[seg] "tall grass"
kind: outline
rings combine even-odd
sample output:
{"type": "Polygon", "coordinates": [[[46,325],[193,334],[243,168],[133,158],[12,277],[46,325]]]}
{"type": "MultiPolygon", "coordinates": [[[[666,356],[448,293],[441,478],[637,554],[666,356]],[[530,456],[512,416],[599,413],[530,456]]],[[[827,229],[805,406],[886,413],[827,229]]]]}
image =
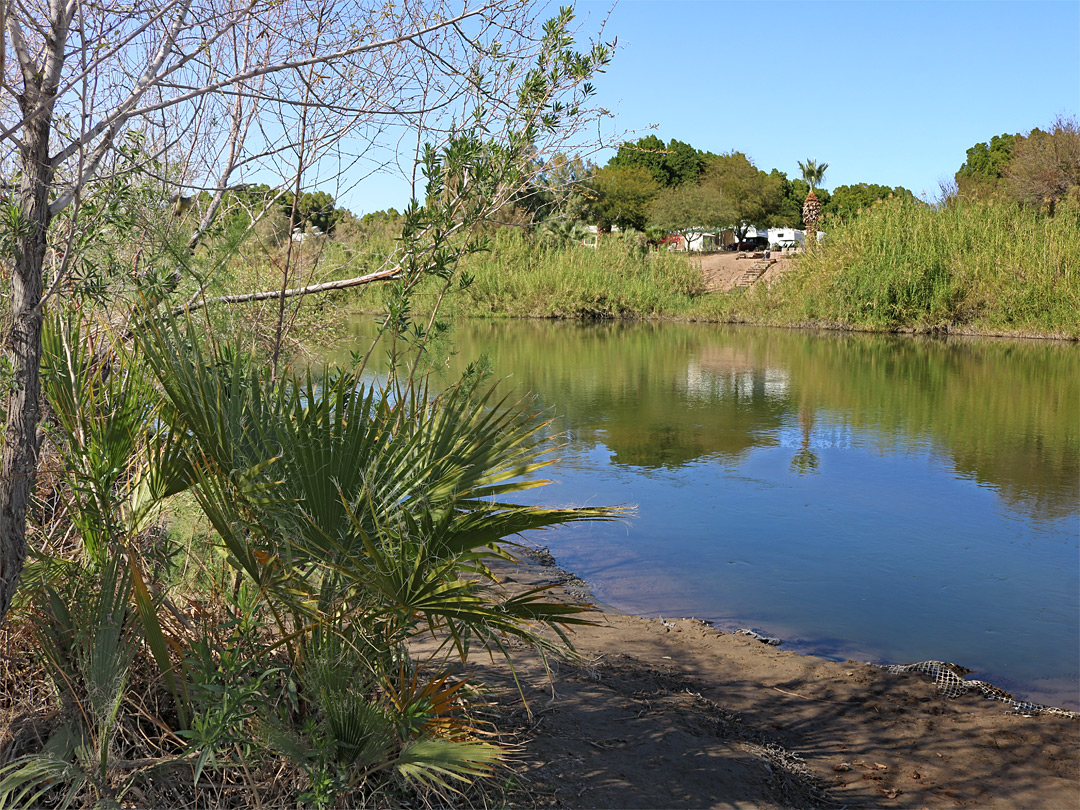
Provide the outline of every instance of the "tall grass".
{"type": "MultiPolygon", "coordinates": [[[[701,271],[686,253],[647,252],[631,239],[607,237],[595,251],[576,244],[548,245],[514,228],[495,232],[489,251],[467,257],[459,268],[473,283],[449,305],[455,315],[467,317],[666,318],[783,325],[806,325],[885,331],[935,331],[1080,337],[1080,220],[1075,211],[1060,211],[1054,218],[1004,201],[958,202],[938,210],[912,199],[887,199],[847,221],[829,222],[827,241],[797,259],[795,267],[778,282],[722,293],[705,293],[701,271]]],[[[374,287],[355,293],[354,305],[364,309],[381,309],[386,292],[374,287]]]]}
{"type": "Polygon", "coordinates": [[[832,222],[826,244],[802,257],[796,270],[771,287],[760,285],[729,305],[731,312],[759,322],[835,325],[878,330],[902,329],[1021,333],[1080,338],[1080,219],[1071,211],[1049,219],[1034,210],[999,201],[958,203],[936,210],[912,200],[895,199],[882,202],[847,222],[832,222]]]}
{"type": "Polygon", "coordinates": [[[517,229],[502,229],[493,238],[490,252],[470,256],[461,269],[473,277],[472,286],[456,301],[458,314],[477,316],[503,315],[523,317],[639,317],[676,316],[687,309],[692,298],[703,291],[701,273],[682,256],[647,251],[631,239],[624,241],[616,235],[601,239],[597,249],[588,249],[576,244],[554,247],[536,243],[517,229]]]}

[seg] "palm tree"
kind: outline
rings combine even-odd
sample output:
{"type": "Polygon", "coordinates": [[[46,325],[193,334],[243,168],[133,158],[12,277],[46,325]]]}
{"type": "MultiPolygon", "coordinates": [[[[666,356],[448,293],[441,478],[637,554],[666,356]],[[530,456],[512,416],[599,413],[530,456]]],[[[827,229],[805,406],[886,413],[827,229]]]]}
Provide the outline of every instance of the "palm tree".
{"type": "Polygon", "coordinates": [[[560,248],[573,244],[580,244],[589,232],[585,225],[579,221],[563,217],[553,217],[543,223],[540,230],[541,237],[545,244],[560,248]]]}
{"type": "Polygon", "coordinates": [[[815,192],[816,186],[821,182],[828,167],[828,163],[819,164],[815,159],[808,159],[805,164],[800,161],[798,162],[804,181],[808,183],[810,190],[803,205],[803,218],[807,231],[807,238],[809,245],[816,242],[817,223],[820,217],[821,209],[821,204],[815,192]]]}

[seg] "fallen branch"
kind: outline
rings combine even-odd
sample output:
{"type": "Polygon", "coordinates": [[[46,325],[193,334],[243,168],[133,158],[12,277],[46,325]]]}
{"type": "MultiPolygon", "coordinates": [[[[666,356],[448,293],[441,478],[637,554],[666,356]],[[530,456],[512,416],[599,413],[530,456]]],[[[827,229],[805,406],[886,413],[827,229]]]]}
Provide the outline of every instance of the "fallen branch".
{"type": "Polygon", "coordinates": [[[174,309],[170,315],[175,316],[196,311],[213,305],[243,303],[273,299],[282,299],[352,287],[376,281],[394,279],[399,275],[400,267],[389,270],[383,270],[357,277],[284,290],[276,290],[254,293],[229,295],[193,302],[174,309]]]}

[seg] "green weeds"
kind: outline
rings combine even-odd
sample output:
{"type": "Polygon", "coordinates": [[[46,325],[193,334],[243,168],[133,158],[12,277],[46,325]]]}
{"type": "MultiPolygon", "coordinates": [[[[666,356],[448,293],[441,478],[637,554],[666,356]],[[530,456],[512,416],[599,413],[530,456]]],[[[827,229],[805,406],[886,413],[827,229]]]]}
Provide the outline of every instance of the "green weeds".
{"type": "Polygon", "coordinates": [[[772,287],[758,285],[728,302],[727,314],[764,323],[841,326],[883,331],[902,329],[1032,334],[1080,338],[1080,218],[1067,210],[1050,219],[1037,211],[1001,201],[959,202],[937,210],[909,199],[886,200],[849,221],[828,223],[828,241],[801,257],[796,270],[772,287]]]}
{"type": "MultiPolygon", "coordinates": [[[[687,254],[645,250],[635,239],[608,235],[597,248],[530,236],[519,229],[503,228],[491,239],[490,250],[463,259],[463,272],[472,280],[465,292],[448,303],[458,317],[663,318],[865,329],[872,331],[952,331],[1080,337],[1080,218],[1069,209],[1052,218],[1005,201],[957,202],[938,210],[912,199],[889,199],[846,221],[830,221],[827,241],[797,258],[795,265],[779,282],[726,292],[705,293],[700,272],[687,254]]],[[[356,307],[380,310],[382,292],[371,288],[354,299],[356,307]]],[[[435,292],[420,290],[415,303],[422,310],[435,292]]]]}
{"type": "Polygon", "coordinates": [[[493,772],[505,756],[477,719],[478,695],[462,665],[474,648],[508,656],[511,640],[561,654],[566,627],[581,623],[580,607],[548,602],[543,588],[516,594],[505,592],[488,566],[492,558],[512,559],[507,537],[574,521],[609,520],[617,511],[603,508],[549,509],[516,505],[511,500],[546,463],[541,424],[525,405],[500,397],[477,376],[438,395],[405,380],[384,387],[368,382],[361,369],[323,369],[319,375],[279,379],[234,347],[202,346],[194,329],[149,325],[133,348],[97,344],[69,322],[51,319],[46,345],[46,390],[57,422],[51,436],[62,463],[55,487],[63,507],[45,535],[64,532],[75,544],[42,544],[12,623],[31,626],[25,655],[36,662],[57,720],[41,731],[42,742],[0,766],[0,805],[116,806],[134,796],[139,803],[327,807],[389,801],[391,796],[454,794],[493,772]],[[164,533],[155,523],[177,496],[194,501],[214,532],[164,533]],[[202,571],[177,572],[185,535],[196,539],[206,555],[202,571]],[[420,634],[439,640],[432,652],[417,653],[410,642],[420,634]]]}

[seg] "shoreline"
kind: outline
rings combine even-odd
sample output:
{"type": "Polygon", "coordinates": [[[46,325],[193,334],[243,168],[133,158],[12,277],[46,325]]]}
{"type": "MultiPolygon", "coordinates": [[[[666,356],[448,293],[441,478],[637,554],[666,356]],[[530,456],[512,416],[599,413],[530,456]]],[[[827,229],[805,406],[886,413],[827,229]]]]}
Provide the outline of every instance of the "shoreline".
{"type": "Polygon", "coordinates": [[[1080,722],[1075,715],[1032,714],[972,692],[946,698],[927,675],[851,661],[841,662],[778,648],[748,636],[722,632],[697,619],[644,619],[598,603],[584,581],[559,567],[549,552],[520,546],[514,550],[525,559],[517,565],[499,564],[494,570],[509,589],[546,586],[555,600],[590,603],[597,608],[592,624],[571,634],[580,659],[545,663],[526,649],[514,652],[523,697],[518,699],[506,666],[486,660],[474,663],[480,681],[502,687],[500,731],[508,725],[524,747],[514,770],[526,786],[521,806],[600,807],[689,807],[804,808],[832,806],[914,808],[967,805],[984,808],[1062,808],[1074,806],[1080,793],[1080,722]]]}
{"type": "MultiPolygon", "coordinates": [[[[577,600],[591,604],[598,613],[626,616],[646,620],[657,620],[663,623],[686,620],[700,623],[721,635],[744,636],[784,651],[837,663],[859,664],[894,672],[913,671],[927,663],[941,664],[927,676],[948,684],[948,691],[970,691],[980,693],[990,700],[997,700],[1014,710],[1035,713],[1047,713],[1080,719],[1080,711],[1017,697],[999,684],[966,677],[975,671],[956,661],[889,663],[826,654],[816,650],[808,642],[792,641],[772,636],[751,626],[737,627],[738,622],[731,623],[731,627],[718,627],[712,619],[680,616],[665,619],[663,615],[651,616],[634,613],[603,602],[596,597],[588,582],[560,565],[547,547],[522,545],[524,563],[555,574],[557,578],[564,580],[567,593],[577,600]]],[[[1037,692],[1037,687],[1030,683],[1016,682],[1018,686],[1037,692]]],[[[1080,684],[1076,686],[1080,697],[1080,684]]]]}
{"type": "MultiPolygon", "coordinates": [[[[505,312],[467,313],[461,316],[469,320],[488,321],[518,320],[529,321],[559,321],[579,323],[689,323],[775,329],[942,339],[954,338],[961,339],[1007,341],[1045,341],[1080,344],[1080,335],[1065,333],[1026,332],[1022,331],[1010,332],[988,327],[983,332],[976,328],[962,328],[957,325],[941,327],[924,327],[906,325],[885,329],[853,324],[826,322],[785,322],[753,319],[747,316],[734,315],[727,318],[710,317],[699,315],[645,315],[639,314],[584,317],[579,315],[551,314],[519,314],[505,312]]],[[[346,317],[349,322],[360,316],[377,315],[382,311],[348,308],[346,317]]],[[[727,293],[723,290],[715,290],[704,294],[727,293]]]]}

